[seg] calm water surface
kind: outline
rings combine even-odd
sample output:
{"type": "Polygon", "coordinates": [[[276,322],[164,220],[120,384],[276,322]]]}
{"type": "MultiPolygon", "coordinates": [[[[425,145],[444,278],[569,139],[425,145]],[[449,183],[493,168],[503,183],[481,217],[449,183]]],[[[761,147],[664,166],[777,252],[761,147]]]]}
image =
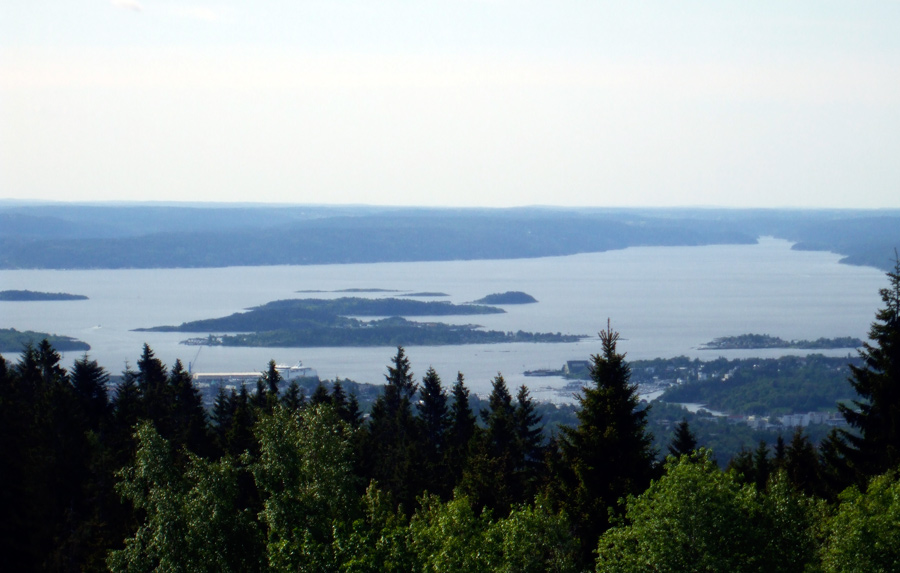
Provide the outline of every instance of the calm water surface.
{"type": "MultiPolygon", "coordinates": [[[[201,348],[179,345],[188,334],[134,332],[130,329],[222,316],[274,300],[288,298],[354,296],[335,293],[296,293],[300,290],[330,291],[354,288],[394,289],[407,292],[438,291],[451,295],[442,299],[461,304],[495,292],[522,290],[538,298],[539,304],[507,306],[503,315],[436,318],[444,322],[477,323],[489,329],[591,334],[594,338],[571,344],[513,344],[407,348],[415,372],[419,377],[432,365],[449,385],[462,370],[473,392],[487,393],[491,377],[501,371],[512,387],[526,383],[538,398],[549,398],[565,383],[559,378],[525,378],[522,373],[529,369],[558,368],[568,359],[585,359],[600,349],[596,334],[609,319],[622,336],[619,349],[633,359],[684,355],[703,358],[782,355],[786,351],[699,351],[696,347],[717,337],[747,333],[767,333],[787,339],[850,336],[864,338],[881,302],[877,291],[888,283],[882,270],[838,264],[838,254],[792,251],[787,241],[764,238],[755,246],[651,247],[560,257],[516,260],[180,269],[67,271],[49,270],[0,271],[0,289],[22,289],[83,294],[91,300],[51,302],[0,302],[0,327],[51,332],[81,339],[92,345],[91,356],[112,372],[121,372],[126,362],[134,365],[145,341],[167,365],[179,358],[197,371],[261,371],[270,358],[282,363],[301,360],[327,378],[338,376],[380,384],[395,348],[201,348]]],[[[67,367],[78,356],[74,352],[63,356],[67,367]]]]}

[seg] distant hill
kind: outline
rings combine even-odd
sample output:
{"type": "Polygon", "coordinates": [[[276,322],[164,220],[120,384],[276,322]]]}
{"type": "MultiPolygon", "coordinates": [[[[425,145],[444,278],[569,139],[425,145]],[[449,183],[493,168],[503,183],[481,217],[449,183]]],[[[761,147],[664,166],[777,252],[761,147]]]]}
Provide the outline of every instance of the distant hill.
{"type": "Polygon", "coordinates": [[[560,209],[554,208],[446,209],[367,207],[187,205],[183,206],[46,204],[0,207],[0,269],[43,268],[167,268],[322,264],[527,258],[605,251],[633,246],[683,246],[754,243],[759,236],[769,235],[794,241],[798,249],[829,250],[844,255],[847,263],[889,268],[895,247],[900,246],[900,211],[665,209],[560,209]]]}

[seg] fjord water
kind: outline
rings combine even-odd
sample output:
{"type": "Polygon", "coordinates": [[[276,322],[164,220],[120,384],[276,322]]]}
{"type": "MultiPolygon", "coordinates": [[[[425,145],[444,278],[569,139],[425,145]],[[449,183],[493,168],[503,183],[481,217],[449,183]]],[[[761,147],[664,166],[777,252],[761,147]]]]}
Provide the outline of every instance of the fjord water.
{"type": "MultiPolygon", "coordinates": [[[[170,366],[177,357],[197,371],[262,371],[269,359],[292,364],[300,360],[326,378],[345,377],[361,382],[381,383],[394,348],[248,348],[190,347],[178,343],[194,334],[135,332],[131,329],[223,316],[276,299],[349,296],[396,296],[405,292],[443,292],[451,296],[435,299],[463,303],[493,293],[519,289],[537,298],[538,304],[506,306],[507,314],[433,318],[444,322],[477,323],[489,329],[588,334],[593,338],[570,344],[510,344],[407,348],[415,374],[420,377],[431,365],[448,385],[461,370],[473,392],[487,393],[491,378],[500,371],[512,387],[526,383],[538,398],[550,398],[565,384],[561,378],[526,378],[524,370],[560,367],[566,360],[585,359],[599,351],[598,331],[606,327],[607,318],[623,338],[618,348],[633,359],[684,355],[703,358],[783,355],[792,351],[703,351],[698,346],[717,337],[761,332],[789,339],[854,336],[864,339],[881,301],[877,291],[888,283],[882,270],[844,265],[834,253],[793,251],[787,241],[762,237],[758,244],[691,247],[644,247],[560,257],[513,260],[137,270],[0,270],[0,289],[25,289],[87,295],[88,301],[32,302],[0,302],[0,327],[50,332],[82,339],[92,346],[89,355],[115,374],[135,364],[145,341],[170,366]],[[368,288],[393,289],[399,293],[353,294],[331,292],[297,293],[302,290],[331,291],[368,288]]],[[[66,353],[63,364],[69,366],[80,353],[66,353]]],[[[845,350],[826,353],[844,356],[845,350]]]]}

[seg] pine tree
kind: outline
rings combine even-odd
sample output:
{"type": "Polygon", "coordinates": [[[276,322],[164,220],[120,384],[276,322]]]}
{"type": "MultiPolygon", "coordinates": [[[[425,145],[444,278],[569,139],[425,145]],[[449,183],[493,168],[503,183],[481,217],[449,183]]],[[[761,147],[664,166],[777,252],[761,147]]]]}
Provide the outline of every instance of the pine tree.
{"type": "Polygon", "coordinates": [[[859,352],[864,364],[860,366],[851,365],[851,384],[862,400],[854,401],[854,407],[839,404],[838,408],[850,426],[856,429],[857,433],[843,431],[841,436],[846,445],[841,449],[862,480],[867,476],[879,474],[900,464],[900,257],[896,257],[893,271],[888,272],[889,286],[879,290],[884,306],[879,310],[869,332],[869,340],[859,352]]]}
{"type": "Polygon", "coordinates": [[[559,479],[562,485],[561,503],[575,525],[576,535],[582,542],[582,555],[586,562],[597,545],[598,536],[609,527],[609,509],[622,514],[617,501],[627,495],[641,493],[650,482],[655,454],[652,448],[652,438],[646,430],[648,411],[639,408],[637,388],[630,383],[630,369],[623,355],[618,353],[616,347],[619,337],[608,325],[607,330],[600,333],[602,353],[593,356],[590,370],[591,384],[585,387],[578,399],[581,407],[577,414],[579,425],[574,428],[564,427],[561,439],[562,474],[559,479]]]}
{"type": "Polygon", "coordinates": [[[678,458],[683,455],[689,455],[695,452],[697,448],[697,440],[690,428],[687,419],[683,418],[681,422],[676,427],[672,441],[668,447],[669,454],[678,458]]]}

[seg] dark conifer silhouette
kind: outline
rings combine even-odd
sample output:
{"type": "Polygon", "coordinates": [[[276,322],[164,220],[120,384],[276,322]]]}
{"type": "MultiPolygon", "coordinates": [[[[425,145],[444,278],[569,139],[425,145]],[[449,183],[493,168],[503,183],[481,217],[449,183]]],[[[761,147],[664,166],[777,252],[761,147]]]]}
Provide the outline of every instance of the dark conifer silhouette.
{"type": "Polygon", "coordinates": [[[405,511],[411,512],[421,487],[420,458],[417,421],[412,414],[411,400],[417,390],[409,362],[402,347],[398,347],[397,353],[392,359],[392,366],[388,367],[384,389],[372,406],[367,436],[362,448],[366,476],[374,480],[399,503],[403,505],[405,511]]]}
{"type": "Polygon", "coordinates": [[[689,455],[695,452],[697,448],[697,440],[690,428],[687,419],[683,418],[676,427],[674,433],[672,441],[668,447],[669,454],[678,457],[685,455],[689,455]]]}
{"type": "Polygon", "coordinates": [[[451,391],[452,399],[449,412],[449,424],[447,432],[445,456],[445,464],[448,473],[446,487],[451,488],[458,483],[461,478],[467,462],[470,443],[476,431],[476,418],[469,403],[469,391],[465,384],[463,373],[458,372],[456,380],[451,391]]]}
{"type": "Polygon", "coordinates": [[[423,475],[425,488],[431,492],[445,496],[450,493],[443,486],[445,468],[443,464],[449,420],[448,397],[442,386],[440,378],[433,368],[429,368],[422,380],[419,402],[417,406],[417,416],[419,425],[422,429],[420,441],[420,447],[423,457],[424,470],[423,475]]]}
{"type": "Polygon", "coordinates": [[[609,509],[621,513],[618,500],[628,495],[642,492],[648,485],[652,475],[655,453],[652,448],[651,436],[647,431],[647,410],[640,408],[636,387],[630,383],[630,369],[623,354],[617,352],[618,333],[608,328],[600,333],[602,352],[593,356],[590,371],[591,381],[577,398],[582,409],[576,414],[580,424],[574,428],[564,427],[560,442],[562,462],[560,481],[562,505],[574,523],[576,534],[582,545],[582,557],[588,562],[600,534],[609,527],[609,509]]]}
{"type": "Polygon", "coordinates": [[[838,403],[839,411],[856,432],[840,431],[844,444],[842,450],[861,481],[865,481],[865,477],[881,473],[900,464],[900,258],[896,258],[893,270],[887,273],[889,286],[879,290],[884,307],[879,310],[869,332],[869,340],[859,352],[864,364],[858,367],[851,365],[851,384],[862,399],[854,401],[853,407],[838,403]]]}

